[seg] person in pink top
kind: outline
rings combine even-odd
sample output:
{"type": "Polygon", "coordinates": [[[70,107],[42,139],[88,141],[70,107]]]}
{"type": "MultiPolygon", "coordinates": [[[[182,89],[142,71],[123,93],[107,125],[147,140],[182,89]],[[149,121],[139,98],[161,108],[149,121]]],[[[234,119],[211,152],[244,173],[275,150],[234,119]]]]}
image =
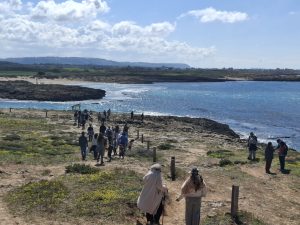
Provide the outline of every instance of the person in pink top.
{"type": "Polygon", "coordinates": [[[179,201],[183,198],[185,198],[186,202],[185,215],[186,225],[199,225],[200,223],[200,218],[201,198],[205,196],[206,196],[207,188],[206,190],[206,185],[201,175],[199,175],[199,172],[197,168],[193,168],[190,173],[192,175],[186,179],[181,188],[181,195],[175,201],[179,201]]]}

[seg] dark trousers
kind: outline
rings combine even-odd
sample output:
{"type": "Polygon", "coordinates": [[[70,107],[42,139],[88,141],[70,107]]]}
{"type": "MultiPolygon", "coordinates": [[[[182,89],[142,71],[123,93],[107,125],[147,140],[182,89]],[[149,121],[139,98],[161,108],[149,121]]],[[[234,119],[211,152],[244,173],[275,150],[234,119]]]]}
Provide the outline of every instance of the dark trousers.
{"type": "Polygon", "coordinates": [[[272,159],[266,159],[266,163],[265,168],[266,173],[270,173],[271,163],[272,165],[272,159]]]}
{"type": "Polygon", "coordinates": [[[89,141],[91,142],[93,138],[93,135],[89,135],[89,141]]]}
{"type": "Polygon", "coordinates": [[[97,157],[97,153],[96,148],[97,146],[96,145],[92,145],[90,149],[90,152],[93,152],[94,156],[94,159],[98,158],[97,157]]]}
{"type": "Polygon", "coordinates": [[[86,149],[87,147],[86,146],[82,147],[81,145],[81,150],[82,160],[85,160],[86,158],[86,149]]]}
{"type": "Polygon", "coordinates": [[[155,215],[150,215],[152,214],[146,213],[146,215],[147,221],[153,223],[153,222],[155,223],[159,223],[159,221],[163,211],[163,207],[162,200],[160,204],[160,205],[155,215]]]}
{"type": "Polygon", "coordinates": [[[284,171],[285,169],[285,157],[287,156],[279,156],[280,168],[281,171],[284,171]]]}

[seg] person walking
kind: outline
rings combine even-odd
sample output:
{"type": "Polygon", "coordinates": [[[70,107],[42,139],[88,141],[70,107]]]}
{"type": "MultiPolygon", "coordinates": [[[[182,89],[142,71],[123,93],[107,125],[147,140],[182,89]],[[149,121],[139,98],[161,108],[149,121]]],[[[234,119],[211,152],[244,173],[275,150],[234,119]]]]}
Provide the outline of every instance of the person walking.
{"type": "Polygon", "coordinates": [[[119,158],[125,159],[124,158],[125,154],[127,146],[128,146],[128,138],[125,132],[122,132],[122,133],[118,140],[119,150],[119,158]]]}
{"type": "Polygon", "coordinates": [[[133,122],[134,119],[134,113],[135,112],[131,111],[131,117],[130,117],[133,122]]]}
{"type": "Polygon", "coordinates": [[[86,137],[85,138],[85,134],[86,133],[82,132],[80,137],[79,138],[79,145],[81,150],[82,160],[85,160],[86,158],[86,153],[88,146],[88,141],[86,137]]]}
{"type": "Polygon", "coordinates": [[[92,124],[90,124],[87,130],[89,139],[89,142],[91,142],[93,138],[94,132],[94,128],[93,130],[92,124]]]}
{"type": "Polygon", "coordinates": [[[181,188],[181,194],[176,200],[176,201],[180,201],[184,197],[186,201],[185,212],[185,217],[186,225],[199,225],[200,223],[201,201],[202,197],[205,197],[207,192],[206,184],[205,183],[197,168],[193,168],[190,172],[191,176],[186,179],[181,188]]]}
{"type": "Polygon", "coordinates": [[[285,159],[287,155],[288,148],[285,142],[280,139],[277,139],[278,146],[277,146],[276,150],[278,150],[278,153],[280,165],[280,170],[282,173],[286,172],[285,167],[285,159]]]}
{"type": "Polygon", "coordinates": [[[97,152],[96,147],[97,149],[97,143],[98,135],[96,132],[93,137],[92,144],[91,149],[90,147],[90,152],[93,152],[94,158],[95,161],[97,158],[97,152]]]}
{"type": "Polygon", "coordinates": [[[105,150],[107,144],[107,140],[106,139],[102,133],[101,132],[98,136],[97,143],[96,152],[97,150],[97,164],[99,164],[100,159],[101,161],[100,165],[103,165],[104,163],[104,158],[103,160],[104,156],[105,150]]]}
{"type": "Polygon", "coordinates": [[[144,113],[142,113],[141,116],[141,121],[143,124],[144,118],[144,113]]]}
{"type": "Polygon", "coordinates": [[[100,127],[99,132],[104,135],[106,131],[106,125],[105,127],[104,123],[103,121],[100,127]]]}
{"type": "Polygon", "coordinates": [[[254,161],[255,159],[256,161],[256,157],[257,143],[257,137],[253,134],[255,133],[251,132],[249,137],[248,140],[248,147],[249,153],[248,160],[254,161]]]}
{"type": "Polygon", "coordinates": [[[266,160],[265,169],[266,173],[271,174],[270,170],[273,158],[274,151],[275,151],[273,146],[271,142],[268,142],[267,146],[265,150],[265,162],[266,160]]]}
{"type": "Polygon", "coordinates": [[[143,177],[144,186],[138,198],[137,203],[137,207],[146,214],[147,224],[155,225],[158,224],[164,208],[163,201],[165,195],[167,194],[168,190],[166,186],[162,184],[161,168],[161,164],[153,164],[147,174],[143,177]]]}

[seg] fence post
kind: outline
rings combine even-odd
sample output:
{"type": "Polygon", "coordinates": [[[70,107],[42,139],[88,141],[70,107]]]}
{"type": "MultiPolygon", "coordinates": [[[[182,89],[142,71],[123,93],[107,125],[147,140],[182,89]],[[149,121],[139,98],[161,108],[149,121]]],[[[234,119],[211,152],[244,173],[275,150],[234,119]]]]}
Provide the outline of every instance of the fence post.
{"type": "Polygon", "coordinates": [[[239,190],[239,186],[237,186],[233,185],[232,188],[231,204],[231,217],[236,217],[237,215],[238,210],[238,206],[239,190]]]}
{"type": "Polygon", "coordinates": [[[153,150],[153,162],[156,162],[156,147],[154,147],[153,150]]]}
{"type": "Polygon", "coordinates": [[[147,149],[149,152],[150,146],[150,141],[147,141],[147,149]]]}
{"type": "Polygon", "coordinates": [[[9,108],[9,112],[11,113],[12,109],[13,108],[9,108]]]}
{"type": "Polygon", "coordinates": [[[48,115],[48,110],[46,110],[45,112],[45,116],[47,119],[48,115]]]}
{"type": "Polygon", "coordinates": [[[145,142],[144,141],[144,135],[142,133],[141,138],[141,143],[145,142]]]}
{"type": "Polygon", "coordinates": [[[137,130],[137,139],[139,139],[139,130],[137,130]]]}
{"type": "Polygon", "coordinates": [[[173,157],[175,156],[171,157],[171,167],[170,165],[171,173],[171,177],[172,181],[175,181],[176,176],[175,167],[175,157],[173,157]]]}

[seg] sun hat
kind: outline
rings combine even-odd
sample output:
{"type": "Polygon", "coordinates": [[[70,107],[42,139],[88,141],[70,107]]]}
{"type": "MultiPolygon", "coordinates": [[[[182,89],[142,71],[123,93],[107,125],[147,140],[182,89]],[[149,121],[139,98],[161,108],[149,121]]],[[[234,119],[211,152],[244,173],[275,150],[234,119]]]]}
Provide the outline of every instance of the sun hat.
{"type": "Polygon", "coordinates": [[[154,164],[149,168],[152,170],[161,170],[161,165],[158,163],[154,164]]]}

